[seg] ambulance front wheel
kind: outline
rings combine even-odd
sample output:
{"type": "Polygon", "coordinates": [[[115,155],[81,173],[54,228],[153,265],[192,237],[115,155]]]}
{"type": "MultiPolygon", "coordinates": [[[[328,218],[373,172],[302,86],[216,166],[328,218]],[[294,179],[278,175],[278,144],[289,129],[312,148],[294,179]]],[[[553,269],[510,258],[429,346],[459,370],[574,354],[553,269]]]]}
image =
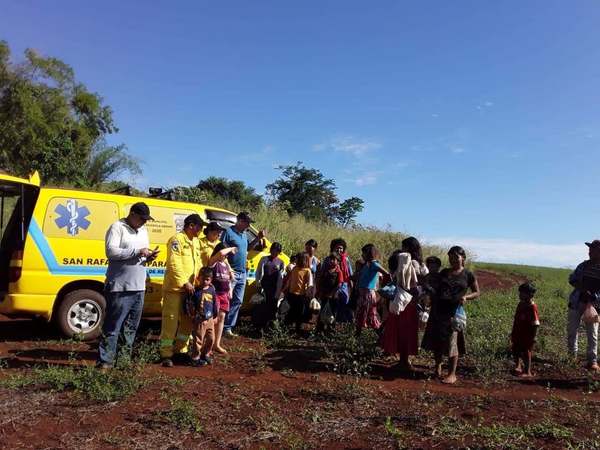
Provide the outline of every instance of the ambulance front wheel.
{"type": "Polygon", "coordinates": [[[101,332],[101,328],[106,308],[106,301],[103,295],[96,291],[89,289],[80,289],[71,292],[65,295],[57,311],[56,321],[61,332],[68,337],[74,337],[84,340],[92,340],[98,338],[101,332]]]}

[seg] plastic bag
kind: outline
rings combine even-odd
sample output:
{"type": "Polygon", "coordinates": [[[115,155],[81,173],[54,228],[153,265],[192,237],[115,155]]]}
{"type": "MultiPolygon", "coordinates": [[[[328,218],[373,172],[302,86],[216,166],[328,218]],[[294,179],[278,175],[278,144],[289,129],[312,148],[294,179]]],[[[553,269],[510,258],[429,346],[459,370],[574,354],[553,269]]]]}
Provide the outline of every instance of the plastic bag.
{"type": "Polygon", "coordinates": [[[251,304],[255,305],[263,303],[265,300],[265,299],[264,295],[259,292],[258,292],[251,296],[250,301],[251,304]]]}
{"type": "Polygon", "coordinates": [[[335,319],[335,318],[332,312],[330,305],[328,301],[323,308],[322,306],[319,317],[319,321],[326,325],[330,325],[334,323],[335,319]]]}
{"type": "Polygon", "coordinates": [[[278,310],[278,312],[280,316],[285,317],[289,311],[290,310],[290,306],[288,301],[286,298],[282,298],[284,299],[279,303],[278,310]]]}
{"type": "Polygon", "coordinates": [[[313,312],[315,313],[320,311],[321,307],[320,302],[315,298],[314,298],[310,301],[309,305],[309,309],[313,312]]]}
{"type": "Polygon", "coordinates": [[[398,315],[402,312],[411,301],[412,299],[412,295],[401,287],[397,287],[396,292],[394,298],[390,304],[389,311],[391,314],[398,315]]]}
{"type": "Polygon", "coordinates": [[[460,304],[451,320],[451,324],[453,331],[461,332],[466,329],[467,319],[466,313],[462,305],[460,304]]]}
{"type": "Polygon", "coordinates": [[[389,283],[382,287],[378,290],[378,294],[385,299],[391,301],[395,298],[397,287],[394,283],[389,283]]]}
{"type": "Polygon", "coordinates": [[[592,304],[593,303],[587,303],[583,312],[582,318],[583,320],[586,324],[590,324],[597,323],[599,318],[598,313],[596,309],[592,304]]]}

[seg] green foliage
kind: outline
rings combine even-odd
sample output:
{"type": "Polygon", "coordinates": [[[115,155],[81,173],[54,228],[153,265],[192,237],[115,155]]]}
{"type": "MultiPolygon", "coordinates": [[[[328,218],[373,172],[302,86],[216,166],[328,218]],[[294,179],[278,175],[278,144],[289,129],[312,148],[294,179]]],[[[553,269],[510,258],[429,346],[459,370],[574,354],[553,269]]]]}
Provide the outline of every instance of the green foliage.
{"type": "Polygon", "coordinates": [[[68,390],[72,390],[90,400],[102,403],[117,401],[129,397],[146,384],[142,375],[140,366],[132,365],[119,369],[113,369],[106,373],[102,373],[93,367],[87,366],[82,368],[70,365],[66,366],[49,365],[35,368],[29,373],[25,375],[20,374],[8,376],[0,381],[0,386],[12,389],[21,389],[27,387],[38,387],[60,392],[68,390]]]}
{"type": "Polygon", "coordinates": [[[336,222],[343,226],[351,224],[356,214],[363,209],[363,201],[357,197],[353,197],[339,204],[338,198],[335,193],[336,187],[335,181],[324,177],[321,171],[305,167],[300,161],[295,165],[281,166],[277,167],[282,173],[281,177],[266,186],[267,195],[276,202],[282,205],[289,214],[299,214],[312,221],[329,221],[336,222]]]}
{"type": "Polygon", "coordinates": [[[95,186],[88,183],[88,175],[93,174],[92,182],[98,184],[123,169],[116,164],[126,163],[126,169],[139,169],[126,154],[123,146],[102,148],[93,154],[92,149],[103,142],[104,136],[118,131],[113,121],[111,108],[105,105],[99,95],[88,91],[84,85],[76,81],[72,67],[55,58],[41,56],[29,48],[25,53],[25,60],[18,64],[11,64],[8,43],[0,40],[0,167],[15,175],[26,176],[38,169],[43,183],[56,184],[74,184],[84,187],[95,186]]]}
{"type": "Polygon", "coordinates": [[[128,172],[132,175],[137,175],[141,174],[141,169],[139,161],[127,153],[125,145],[111,146],[106,145],[105,141],[101,140],[94,144],[86,165],[83,179],[78,184],[88,187],[97,187],[108,182],[124,172],[128,172]]]}
{"type": "Polygon", "coordinates": [[[565,444],[573,437],[573,431],[568,428],[549,419],[536,423],[522,425],[497,423],[486,425],[479,424],[474,426],[459,419],[445,418],[436,428],[436,433],[446,439],[470,442],[474,442],[483,447],[477,448],[523,448],[523,443],[528,443],[535,439],[543,439],[547,441],[565,444]]]}
{"type": "Polygon", "coordinates": [[[202,432],[202,428],[197,411],[197,406],[189,400],[176,396],[174,397],[169,397],[168,400],[170,406],[168,410],[159,412],[158,415],[162,417],[179,429],[183,431],[191,431],[197,433],[202,432]]]}
{"type": "Polygon", "coordinates": [[[205,192],[209,198],[219,198],[229,202],[234,202],[240,206],[240,209],[254,209],[263,204],[262,197],[256,193],[254,189],[246,185],[243,181],[229,180],[225,178],[212,176],[200,181],[196,187],[201,191],[205,192]]]}
{"type": "Polygon", "coordinates": [[[354,224],[356,215],[364,209],[364,201],[357,197],[352,197],[347,199],[340,203],[336,210],[336,215],[335,219],[337,223],[343,227],[347,227],[350,225],[354,224]]]}
{"type": "Polygon", "coordinates": [[[381,356],[381,350],[378,344],[378,337],[374,330],[369,329],[365,329],[360,336],[356,336],[354,324],[338,324],[333,333],[325,338],[325,351],[332,364],[332,370],[338,374],[347,375],[352,375],[360,377],[368,376],[370,369],[370,364],[377,358],[381,356]]]}
{"type": "Polygon", "coordinates": [[[263,337],[265,346],[270,349],[280,349],[285,348],[292,344],[294,340],[285,326],[280,323],[280,321],[276,320],[269,329],[264,332],[263,337]]]}

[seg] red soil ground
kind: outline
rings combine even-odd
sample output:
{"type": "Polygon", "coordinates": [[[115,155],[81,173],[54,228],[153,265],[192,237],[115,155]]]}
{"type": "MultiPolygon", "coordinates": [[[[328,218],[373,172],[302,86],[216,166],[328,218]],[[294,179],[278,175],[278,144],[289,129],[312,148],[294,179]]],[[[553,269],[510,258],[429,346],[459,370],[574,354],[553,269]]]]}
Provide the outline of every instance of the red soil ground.
{"type": "MultiPolygon", "coordinates": [[[[528,381],[507,376],[498,382],[487,384],[475,379],[467,369],[462,369],[457,385],[447,386],[431,378],[431,364],[425,360],[410,376],[385,361],[374,366],[371,377],[358,381],[350,377],[339,377],[326,370],[322,356],[304,348],[267,351],[259,339],[241,337],[229,342],[230,355],[216,359],[212,366],[199,369],[185,366],[165,369],[157,365],[146,366],[144,373],[152,382],[128,400],[109,404],[94,404],[68,393],[53,393],[41,388],[27,388],[17,391],[0,388],[0,448],[79,448],[94,449],[117,448],[334,448],[432,448],[487,447],[469,437],[462,440],[441,436],[446,422],[471,424],[521,426],[548,420],[556,426],[576,429],[577,440],[597,438],[596,428],[578,422],[576,410],[587,416],[600,417],[600,394],[586,392],[590,382],[584,374],[566,376],[541,366],[538,378],[528,381]],[[157,413],[168,408],[168,399],[177,396],[189,399],[197,406],[203,428],[201,434],[178,430],[157,413]],[[571,413],[564,414],[567,404],[571,413]],[[384,426],[388,417],[391,425],[384,426]]],[[[0,378],[26,373],[33,364],[74,364],[68,357],[74,354],[80,364],[92,364],[96,356],[94,344],[63,342],[47,324],[32,320],[12,320],[0,316],[0,378]]],[[[486,271],[477,272],[482,289],[506,289],[521,281],[486,271]]],[[[563,442],[543,434],[533,445],[539,448],[563,448],[563,442]]],[[[158,321],[144,321],[143,331],[158,329],[158,321]]]]}

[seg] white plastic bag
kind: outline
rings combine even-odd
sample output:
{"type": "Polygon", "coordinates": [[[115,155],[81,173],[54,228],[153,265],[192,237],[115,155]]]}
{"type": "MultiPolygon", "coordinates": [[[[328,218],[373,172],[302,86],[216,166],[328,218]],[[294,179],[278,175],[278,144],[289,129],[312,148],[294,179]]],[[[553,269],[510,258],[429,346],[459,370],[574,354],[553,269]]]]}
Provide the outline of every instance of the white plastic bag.
{"type": "Polygon", "coordinates": [[[316,298],[312,298],[311,302],[310,300],[309,308],[312,312],[316,313],[320,311],[321,307],[320,303],[316,298]]]}
{"type": "Polygon", "coordinates": [[[256,292],[255,294],[251,296],[250,301],[251,304],[255,305],[263,303],[265,301],[265,297],[260,292],[256,292]]]}
{"type": "Polygon", "coordinates": [[[289,303],[286,298],[282,298],[284,299],[279,303],[278,310],[278,312],[281,317],[285,317],[289,311],[290,307],[289,303]]]}
{"type": "Polygon", "coordinates": [[[321,308],[319,317],[319,321],[326,325],[330,325],[334,323],[335,319],[335,318],[332,312],[329,302],[327,302],[324,307],[321,308]]]}
{"type": "Polygon", "coordinates": [[[389,306],[389,311],[391,314],[398,315],[405,309],[412,299],[412,295],[401,287],[397,288],[395,296],[389,306]]]}

